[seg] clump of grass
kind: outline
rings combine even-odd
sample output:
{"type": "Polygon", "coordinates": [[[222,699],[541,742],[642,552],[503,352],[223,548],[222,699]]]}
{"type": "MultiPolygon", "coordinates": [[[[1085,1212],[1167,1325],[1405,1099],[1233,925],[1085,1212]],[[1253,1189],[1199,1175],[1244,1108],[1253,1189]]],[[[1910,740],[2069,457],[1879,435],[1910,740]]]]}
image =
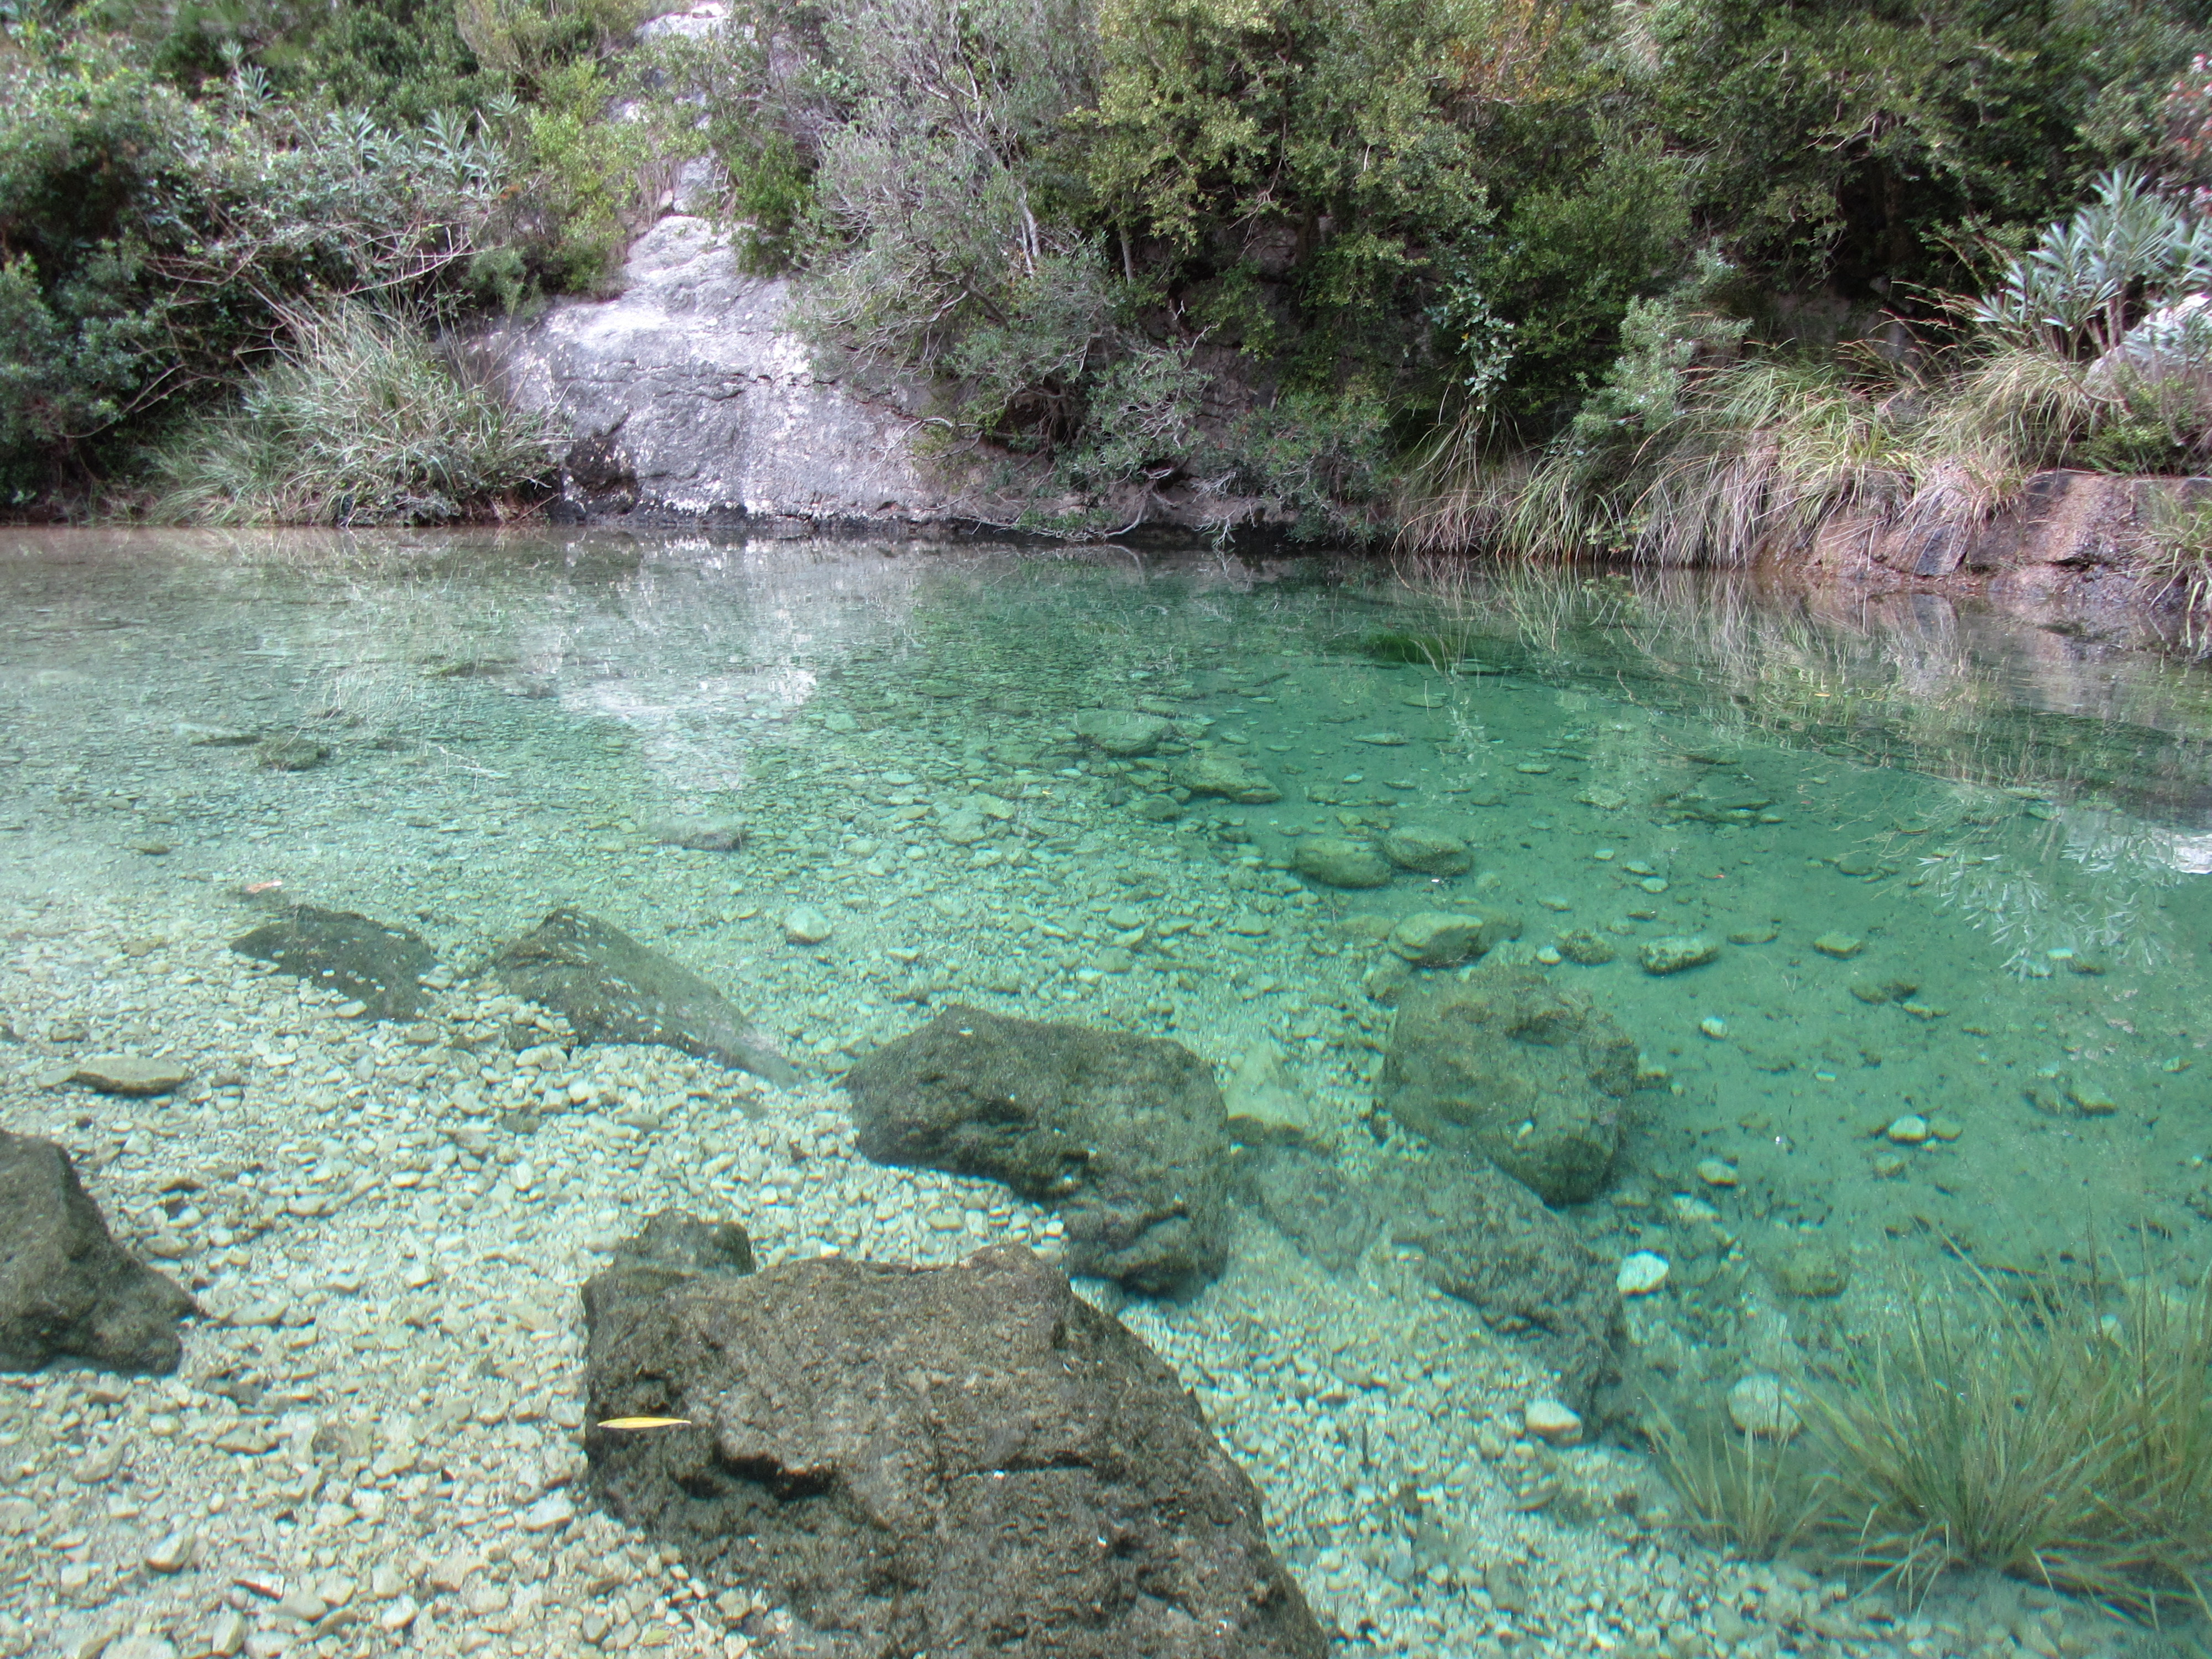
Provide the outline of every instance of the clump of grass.
{"type": "Polygon", "coordinates": [[[1664,1474],[1688,1511],[1688,1528],[1705,1541],[1757,1560],[1791,1553],[1808,1540],[1820,1524],[1828,1498],[1828,1477],[1785,1442],[1747,1434],[1734,1435],[1715,1425],[1701,1432],[1686,1430],[1660,1413],[1649,1429],[1664,1474]]]}
{"type": "Polygon", "coordinates": [[[288,343],[249,382],[237,409],[179,435],[155,458],[155,473],[163,489],[153,514],[164,520],[206,524],[416,525],[507,518],[542,495],[553,478],[553,456],[544,420],[514,408],[494,386],[463,374],[416,320],[352,303],[327,313],[290,317],[288,343]]]}
{"type": "Polygon", "coordinates": [[[1838,1560],[1877,1571],[1916,1595],[1954,1565],[1996,1570],[2152,1620],[2177,1600],[2212,1610],[2212,1278],[2179,1297],[2140,1280],[2113,1297],[2096,1283],[2019,1303],[1980,1279],[1918,1297],[1891,1330],[1864,1346],[1840,1373],[1801,1391],[1809,1434],[1800,1452],[1752,1443],[1716,1453],[1668,1430],[1656,1437],[1664,1466],[1703,1532],[1756,1554],[1814,1540],[1838,1560]],[[1802,1520],[1795,1492],[1815,1495],[1802,1520]]]}
{"type": "Polygon", "coordinates": [[[2161,595],[2172,595],[2191,622],[2193,644],[2196,629],[2212,614],[2212,501],[2191,501],[2168,495],[2154,508],[2146,528],[2149,553],[2147,574],[2161,595]]]}

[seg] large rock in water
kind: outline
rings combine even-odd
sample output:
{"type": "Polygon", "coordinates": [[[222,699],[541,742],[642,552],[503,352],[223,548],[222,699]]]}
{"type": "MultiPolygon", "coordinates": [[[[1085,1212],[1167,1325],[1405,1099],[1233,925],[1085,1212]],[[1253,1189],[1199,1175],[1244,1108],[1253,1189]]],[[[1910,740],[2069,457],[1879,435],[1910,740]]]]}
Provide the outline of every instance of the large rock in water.
{"type": "Polygon", "coordinates": [[[586,1041],[657,1043],[756,1073],[781,1086],[793,1087],[800,1079],[795,1066],[761,1041],[742,1012],[703,979],[599,919],[566,907],[555,912],[496,957],[493,965],[509,990],[562,1012],[586,1041]]]}
{"type": "Polygon", "coordinates": [[[737,520],[750,517],[928,521],[971,516],[921,475],[912,450],[913,421],[814,373],[807,344],[788,324],[789,284],[741,274],[730,239],[705,218],[679,214],[660,219],[629,249],[618,299],[558,302],[533,319],[495,331],[483,343],[491,364],[520,404],[549,413],[570,443],[563,471],[568,507],[592,517],[632,515],[654,520],[737,520]]]}
{"type": "Polygon", "coordinates": [[[371,1017],[380,1019],[411,1019],[423,1006],[422,977],[437,965],[433,949],[413,931],[352,913],[301,904],[286,906],[278,918],[232,941],[234,952],[271,963],[285,972],[362,1001],[371,1017]]]}
{"type": "Polygon", "coordinates": [[[1401,1003],[1381,1081],[1381,1101],[1400,1122],[1446,1150],[1480,1152],[1551,1203],[1578,1202],[1594,1196],[1607,1178],[1621,1139],[1624,1115],[1637,1078],[1637,1045],[1583,995],[1557,987],[1534,969],[1501,967],[1480,969],[1465,979],[1407,992],[1401,1003]]]}
{"type": "Polygon", "coordinates": [[[114,1242],[97,1206],[82,1188],[66,1152],[49,1140],[0,1132],[0,1370],[33,1370],[57,1357],[76,1357],[102,1369],[131,1372],[173,1373],[182,1357],[175,1322],[198,1310],[191,1297],[174,1283],[137,1261],[114,1242]]]}
{"type": "Polygon", "coordinates": [[[696,1278],[646,1292],[638,1276],[601,1276],[586,1288],[590,1420],[665,1415],[691,1426],[641,1431],[592,1428],[586,1438],[598,1485],[618,1515],[681,1549],[708,1581],[764,1590],[804,1621],[792,1648],[823,1659],[879,1659],[884,1654],[1003,1655],[1011,1659],[1321,1659],[1328,1645],[1296,1586],[1266,1547],[1256,1490],[1214,1441],[1175,1373],[1122,1325],[1071,1295],[1066,1277],[1019,1247],[984,1250],[957,1267],[920,1268],[826,1258],[785,1263],[747,1279],[696,1278]]]}
{"type": "Polygon", "coordinates": [[[1224,1107],[1210,1065],[1179,1044],[1061,1024],[1007,1018],[957,1004],[926,1026],[874,1052],[848,1074],[861,1152],[873,1160],[1001,1179],[1028,1197],[1059,1206],[1066,1223],[1070,1270],[1110,1278],[1147,1294],[1179,1294],[1217,1276],[1225,1261],[1227,1146],[1224,1107]]]}

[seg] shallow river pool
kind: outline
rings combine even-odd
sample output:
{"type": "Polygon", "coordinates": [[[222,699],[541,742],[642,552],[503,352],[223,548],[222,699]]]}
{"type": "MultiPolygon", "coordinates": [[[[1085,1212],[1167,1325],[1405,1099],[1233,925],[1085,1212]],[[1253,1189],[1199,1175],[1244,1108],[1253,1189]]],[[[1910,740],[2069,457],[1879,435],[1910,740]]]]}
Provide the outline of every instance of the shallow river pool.
{"type": "Polygon", "coordinates": [[[997,547],[494,537],[188,536],[0,532],[0,1126],[63,1141],[119,1237],[199,1299],[173,1378],[57,1370],[0,1380],[0,1653],[319,1652],[776,1651],[778,1609],[701,1577],[595,1509],[583,1473],[580,1283],[659,1208],[741,1221],[764,1264],[827,1252],[950,1263],[991,1243],[1063,1251],[1063,1218],[999,1184],[862,1158],[838,1080],[860,1059],[954,1005],[1175,1039],[1217,1068],[1248,1163],[1282,1153],[1356,1186],[1445,1155],[1389,1109],[1384,1066],[1399,1010],[1457,975],[1539,975],[1633,1041],[1616,1149],[1558,1207],[1604,1265],[1661,1257],[1665,1280],[1627,1300],[1619,1380],[1558,1379],[1540,1332],[1454,1293],[1387,1215],[1328,1232],[1275,1175],[1239,1187],[1223,1275],[1182,1301],[1079,1282],[1172,1364],[1263,1497],[1269,1538],[1344,1652],[2092,1656],[2137,1642],[2132,1628],[2030,1587],[1970,1583],[1926,1605],[1706,1551],[1631,1431],[1650,1406],[1693,1422],[1748,1376],[1794,1379],[1947,1273],[2021,1283],[2108,1255],[2177,1291],[2212,1266],[2212,672],[2099,639],[1917,600],[1828,611],[1713,582],[1564,574],[1426,579],[1116,552],[1059,556],[997,547]],[[722,989],[803,1073],[791,1089],[662,1047],[586,1043],[481,969],[560,907],[600,917],[722,989]],[[357,914],[417,933],[436,960],[406,1018],[230,948],[294,903],[357,914]],[[183,1085],[136,1099],[70,1080],[92,1054],[173,1060],[183,1085]],[[1530,1404],[1575,1404],[1583,1429],[1531,1432],[1530,1404]]]}

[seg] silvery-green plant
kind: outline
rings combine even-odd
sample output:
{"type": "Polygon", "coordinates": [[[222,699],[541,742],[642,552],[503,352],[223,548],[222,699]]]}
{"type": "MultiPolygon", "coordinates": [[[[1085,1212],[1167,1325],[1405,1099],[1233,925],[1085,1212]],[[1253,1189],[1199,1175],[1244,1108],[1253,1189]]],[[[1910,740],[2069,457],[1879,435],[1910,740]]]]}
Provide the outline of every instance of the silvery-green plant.
{"type": "Polygon", "coordinates": [[[2158,195],[2142,174],[2124,167],[2100,179],[2094,198],[2069,217],[2050,225],[2033,246],[2005,264],[1997,285],[1968,307],[1969,318],[1986,334],[2008,344],[2039,349],[2071,362],[2108,352],[2123,342],[2136,319],[2212,285],[2212,224],[2158,195]]]}

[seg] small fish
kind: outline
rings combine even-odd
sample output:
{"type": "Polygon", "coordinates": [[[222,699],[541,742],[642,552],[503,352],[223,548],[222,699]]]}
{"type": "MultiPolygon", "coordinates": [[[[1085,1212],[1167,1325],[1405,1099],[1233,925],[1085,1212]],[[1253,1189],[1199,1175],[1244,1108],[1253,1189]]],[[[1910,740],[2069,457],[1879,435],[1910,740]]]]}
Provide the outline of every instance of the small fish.
{"type": "Polygon", "coordinates": [[[596,1425],[597,1428],[622,1431],[639,1431],[693,1425],[692,1419],[660,1416],[633,1416],[599,1420],[596,1425]]]}
{"type": "Polygon", "coordinates": [[[242,890],[246,895],[256,895],[283,888],[283,883],[280,880],[267,880],[246,884],[242,890]]]}

